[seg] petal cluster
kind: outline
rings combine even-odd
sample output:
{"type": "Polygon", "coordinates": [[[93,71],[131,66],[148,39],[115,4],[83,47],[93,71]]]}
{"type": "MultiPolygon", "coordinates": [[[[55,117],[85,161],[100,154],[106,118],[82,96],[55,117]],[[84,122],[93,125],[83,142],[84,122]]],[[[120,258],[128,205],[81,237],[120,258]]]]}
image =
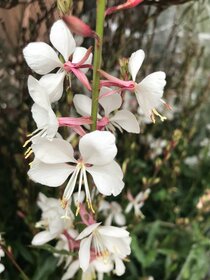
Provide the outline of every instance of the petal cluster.
{"type": "Polygon", "coordinates": [[[160,71],[155,72],[145,77],[141,82],[137,83],[136,80],[137,75],[144,60],[145,56],[144,51],[140,49],[133,53],[131,55],[128,62],[128,70],[132,78],[132,81],[123,81],[119,79],[112,76],[104,71],[100,70],[101,75],[102,75],[108,80],[102,81],[102,85],[106,85],[119,87],[122,90],[127,90],[135,93],[137,101],[142,111],[147,119],[151,119],[155,123],[155,116],[159,116],[162,121],[166,119],[166,118],[159,114],[157,110],[160,104],[165,103],[162,99],[164,88],[166,84],[166,75],[164,72],[160,71]]]}
{"type": "Polygon", "coordinates": [[[52,187],[56,187],[64,183],[69,176],[70,176],[63,195],[63,201],[67,202],[71,197],[76,185],[77,179],[79,177],[78,194],[78,201],[80,201],[79,197],[81,192],[82,183],[83,183],[86,195],[86,198],[91,208],[91,200],[86,171],[92,176],[95,185],[99,192],[105,195],[109,195],[113,194],[115,196],[119,194],[124,186],[122,179],[123,178],[123,174],[118,164],[114,161],[117,151],[114,135],[109,132],[103,131],[95,131],[85,135],[80,139],[79,146],[79,150],[80,154],[78,160],[74,156],[74,151],[71,144],[64,140],[55,138],[51,141],[41,138],[39,142],[32,145],[32,149],[35,155],[35,158],[28,173],[29,177],[33,180],[42,184],[47,185],[52,187]]]}
{"type": "Polygon", "coordinates": [[[88,269],[91,257],[91,251],[95,258],[102,257],[104,260],[104,262],[108,262],[111,260],[113,260],[115,264],[115,273],[120,276],[124,273],[125,269],[124,265],[122,260],[128,255],[130,254],[130,245],[131,239],[129,236],[129,232],[122,228],[111,226],[101,226],[100,223],[96,223],[87,227],[81,232],[77,238],[77,240],[82,240],[80,244],[79,257],[80,265],[84,272],[88,269]]]}
{"type": "MultiPolygon", "coordinates": [[[[63,83],[65,75],[69,72],[74,73],[79,80],[90,90],[91,88],[86,78],[85,74],[91,66],[92,59],[92,55],[86,48],[80,47],[76,47],[76,43],[70,31],[66,25],[63,20],[57,20],[53,25],[51,29],[50,36],[50,41],[55,49],[59,52],[58,53],[49,45],[43,42],[36,42],[30,43],[25,47],[23,51],[24,57],[29,67],[38,74],[43,75],[47,74],[56,69],[58,69],[53,78],[54,79],[53,83],[56,83],[60,89],[63,87],[63,83]],[[88,52],[88,56],[86,58],[85,55],[88,52]],[[70,62],[70,57],[72,57],[70,62]]],[[[52,75],[45,76],[45,83],[50,84],[52,80],[52,75]]]]}

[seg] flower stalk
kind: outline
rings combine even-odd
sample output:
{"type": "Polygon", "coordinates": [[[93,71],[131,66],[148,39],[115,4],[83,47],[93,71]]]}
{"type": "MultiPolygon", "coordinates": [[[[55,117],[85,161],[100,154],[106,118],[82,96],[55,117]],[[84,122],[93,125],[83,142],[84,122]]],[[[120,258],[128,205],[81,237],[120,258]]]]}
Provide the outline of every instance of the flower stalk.
{"type": "Polygon", "coordinates": [[[4,252],[10,260],[12,263],[20,273],[20,275],[23,280],[29,280],[29,278],[18,264],[15,260],[12,254],[5,246],[1,244],[1,247],[4,252]]]}
{"type": "Polygon", "coordinates": [[[92,123],[93,121],[91,128],[92,131],[96,130],[97,126],[97,122],[98,104],[99,93],[100,79],[100,75],[98,71],[101,67],[102,53],[103,38],[104,28],[104,18],[105,12],[106,0],[97,0],[96,24],[96,33],[98,37],[95,41],[94,61],[93,66],[93,75],[92,96],[92,107],[91,111],[92,123]]]}

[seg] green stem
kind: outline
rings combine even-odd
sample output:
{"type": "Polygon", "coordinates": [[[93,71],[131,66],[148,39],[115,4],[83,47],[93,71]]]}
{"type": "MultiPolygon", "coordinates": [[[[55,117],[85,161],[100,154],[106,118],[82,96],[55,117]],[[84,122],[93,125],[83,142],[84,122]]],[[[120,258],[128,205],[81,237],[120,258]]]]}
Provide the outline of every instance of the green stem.
{"type": "Polygon", "coordinates": [[[98,104],[99,91],[100,81],[100,75],[98,71],[101,67],[102,53],[103,38],[104,24],[104,17],[106,2],[106,0],[97,0],[96,22],[96,33],[98,37],[95,41],[94,59],[93,68],[93,75],[92,96],[92,110],[91,114],[92,120],[92,125],[91,129],[92,131],[96,130],[97,126],[97,122],[98,104]]]}
{"type": "Polygon", "coordinates": [[[14,258],[12,254],[7,250],[5,246],[1,244],[1,247],[5,253],[12,263],[20,273],[21,276],[23,280],[29,280],[29,277],[28,277],[17,263],[14,258]]]}

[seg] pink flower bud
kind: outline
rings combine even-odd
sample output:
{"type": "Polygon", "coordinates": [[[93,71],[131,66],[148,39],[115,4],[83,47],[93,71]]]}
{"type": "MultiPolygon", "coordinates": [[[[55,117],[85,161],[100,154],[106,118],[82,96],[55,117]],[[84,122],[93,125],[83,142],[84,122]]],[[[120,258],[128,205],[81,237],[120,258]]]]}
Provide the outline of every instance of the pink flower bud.
{"type": "Polygon", "coordinates": [[[81,36],[86,37],[96,37],[96,36],[95,32],[91,29],[89,25],[88,25],[78,18],[74,16],[70,15],[66,16],[63,16],[63,19],[64,21],[72,32],[81,36]]]}
{"type": "Polygon", "coordinates": [[[127,0],[125,3],[117,6],[111,7],[107,9],[105,15],[109,15],[112,14],[112,13],[120,10],[132,8],[138,5],[145,0],[127,0]]]}

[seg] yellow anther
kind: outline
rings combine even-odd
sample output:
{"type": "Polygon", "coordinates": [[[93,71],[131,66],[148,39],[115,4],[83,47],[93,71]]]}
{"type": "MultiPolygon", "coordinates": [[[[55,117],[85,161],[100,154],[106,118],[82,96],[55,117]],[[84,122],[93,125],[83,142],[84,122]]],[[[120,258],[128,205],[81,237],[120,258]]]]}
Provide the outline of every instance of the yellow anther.
{"type": "Polygon", "coordinates": [[[32,149],[33,148],[29,147],[24,154],[25,155],[27,155],[32,149]]]}
{"type": "Polygon", "coordinates": [[[61,219],[68,220],[72,219],[67,215],[67,213],[64,214],[66,215],[61,216],[61,219]]]}
{"type": "Polygon", "coordinates": [[[23,146],[24,147],[25,147],[32,141],[30,139],[26,141],[25,142],[23,146]]]}
{"type": "Polygon", "coordinates": [[[64,198],[63,197],[60,201],[61,206],[64,210],[67,206],[68,202],[69,201],[64,198]]]}
{"type": "Polygon", "coordinates": [[[27,159],[33,152],[31,149],[26,156],[25,154],[25,159],[27,159]]]}
{"type": "Polygon", "coordinates": [[[34,132],[28,134],[25,136],[30,137],[34,135],[34,132]]]}
{"type": "Polygon", "coordinates": [[[78,203],[76,211],[76,216],[78,216],[80,210],[80,206],[79,203],[78,203]]]}
{"type": "Polygon", "coordinates": [[[152,112],[151,116],[150,117],[152,122],[155,124],[155,122],[156,122],[154,113],[152,112]]]}
{"type": "Polygon", "coordinates": [[[160,118],[162,122],[167,119],[166,117],[161,115],[154,107],[152,110],[151,120],[152,118],[153,123],[155,123],[155,116],[161,117],[160,118]]]}
{"type": "Polygon", "coordinates": [[[91,201],[88,199],[86,199],[87,205],[88,203],[88,208],[93,212],[91,213],[95,214],[95,210],[93,208],[91,201]]]}

